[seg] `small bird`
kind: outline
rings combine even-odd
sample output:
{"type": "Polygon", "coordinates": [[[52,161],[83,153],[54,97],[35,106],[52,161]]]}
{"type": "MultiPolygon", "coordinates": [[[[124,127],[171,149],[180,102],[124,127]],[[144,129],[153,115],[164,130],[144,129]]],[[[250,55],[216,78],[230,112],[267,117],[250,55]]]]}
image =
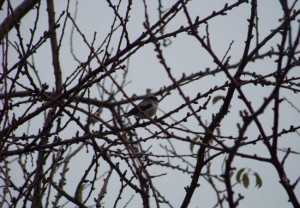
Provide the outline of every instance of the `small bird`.
{"type": "Polygon", "coordinates": [[[143,119],[146,118],[152,117],[156,113],[158,106],[159,100],[154,96],[149,96],[138,104],[138,108],[136,107],[133,108],[123,116],[128,117],[134,115],[138,117],[143,119]]]}

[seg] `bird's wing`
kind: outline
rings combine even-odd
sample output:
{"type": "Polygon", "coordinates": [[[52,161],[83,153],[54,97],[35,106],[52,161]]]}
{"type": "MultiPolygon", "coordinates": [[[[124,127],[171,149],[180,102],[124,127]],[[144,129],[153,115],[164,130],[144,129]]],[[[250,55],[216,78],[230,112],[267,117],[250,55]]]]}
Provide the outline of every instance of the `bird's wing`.
{"type": "Polygon", "coordinates": [[[145,105],[139,105],[139,108],[143,111],[145,111],[151,108],[153,106],[151,105],[153,104],[149,103],[145,105]]]}
{"type": "MultiPolygon", "coordinates": [[[[141,111],[145,111],[150,108],[151,108],[152,104],[151,106],[151,103],[146,104],[146,105],[142,103],[141,104],[140,102],[139,107],[141,110],[141,111]]],[[[128,117],[128,116],[137,114],[139,111],[139,109],[134,107],[135,108],[133,108],[128,112],[124,115],[127,117],[128,117]]]]}

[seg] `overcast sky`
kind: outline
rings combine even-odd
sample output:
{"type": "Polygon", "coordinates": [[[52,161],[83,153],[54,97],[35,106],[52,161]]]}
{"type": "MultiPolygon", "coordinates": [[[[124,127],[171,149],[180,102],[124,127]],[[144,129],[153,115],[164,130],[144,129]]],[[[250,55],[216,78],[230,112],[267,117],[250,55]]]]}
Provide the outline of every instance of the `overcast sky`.
{"type": "MultiPolygon", "coordinates": [[[[240,60],[248,27],[248,20],[250,12],[250,4],[246,4],[230,11],[227,16],[218,17],[209,22],[209,29],[212,46],[215,52],[219,57],[223,57],[231,42],[234,41],[230,53],[230,64],[236,63],[240,60]]],[[[242,193],[247,197],[240,204],[242,208],[263,207],[271,207],[275,208],[290,207],[287,195],[280,184],[276,171],[271,165],[244,159],[236,158],[234,165],[239,168],[248,167],[259,173],[263,180],[263,186],[259,189],[255,188],[253,182],[248,189],[238,185],[236,190],[242,193]]],[[[142,95],[150,88],[154,93],[171,82],[156,56],[153,45],[149,44],[145,46],[130,58],[128,79],[131,83],[126,86],[125,90],[128,95],[142,95]]],[[[211,58],[194,38],[183,34],[171,39],[172,44],[163,50],[167,63],[171,68],[175,77],[180,78],[183,73],[188,74],[216,67],[211,58]]],[[[113,16],[112,10],[108,8],[106,1],[96,0],[79,1],[77,19],[77,23],[81,31],[85,33],[87,40],[91,41],[96,30],[99,43],[95,46],[100,45],[110,29],[113,16]]],[[[277,27],[282,16],[282,11],[279,1],[263,0],[258,2],[258,7],[260,35],[260,40],[267,36],[271,30],[277,27]]],[[[163,170],[169,174],[154,181],[161,185],[163,192],[176,208],[181,204],[185,192],[183,187],[190,184],[190,176],[177,175],[169,171],[163,170]]],[[[49,48],[51,44],[47,44],[40,48],[35,57],[36,64],[39,68],[42,82],[46,82],[52,87],[54,86],[52,68],[52,62],[49,48]]],[[[193,18],[197,16],[202,18],[224,7],[225,2],[231,3],[235,1],[211,0],[195,0],[188,4],[189,11],[193,18]]],[[[144,29],[143,24],[145,19],[142,1],[134,1],[128,30],[131,42],[140,36],[144,29]]],[[[223,83],[226,79],[225,74],[220,74],[214,78],[210,77],[202,79],[189,86],[183,87],[184,92],[192,97],[199,92],[204,93],[214,86],[223,83]]],[[[68,77],[78,65],[72,58],[69,45],[71,24],[69,24],[65,35],[63,49],[60,54],[62,59],[61,64],[64,78],[68,77]]],[[[210,200],[214,197],[212,190],[201,187],[195,194],[190,207],[212,207],[214,200],[210,200]]],[[[282,106],[280,127],[288,129],[291,124],[300,125],[299,113],[292,110],[286,101],[282,106]]],[[[236,125],[240,120],[238,109],[232,109],[231,114],[222,123],[221,130],[224,135],[238,135],[236,125]]],[[[271,91],[272,87],[261,88],[247,87],[246,96],[253,101],[253,106],[257,107],[263,102],[263,98],[271,91]]],[[[160,108],[167,112],[181,105],[184,101],[177,93],[173,93],[160,103],[160,108]]],[[[86,168],[78,169],[78,163],[84,165],[92,156],[84,153],[79,156],[75,164],[71,164],[71,172],[74,183],[78,183],[77,177],[81,177],[86,168]]],[[[81,61],[85,61],[89,54],[89,50],[77,33],[74,37],[74,50],[76,55],[81,61]]],[[[265,60],[256,64],[249,64],[246,70],[259,70],[263,75],[275,70],[276,64],[273,60],[265,60]]],[[[300,174],[299,156],[291,156],[286,165],[290,178],[294,181],[300,174]]],[[[21,28],[26,42],[26,31],[29,39],[29,29],[33,24],[32,20],[36,12],[32,12],[22,20],[21,28]]],[[[182,13],[166,28],[166,32],[174,30],[182,25],[188,25],[185,17],[182,13]]],[[[40,36],[48,27],[46,8],[45,2],[43,2],[39,31],[40,36]]],[[[210,105],[207,110],[201,113],[201,118],[205,121],[210,121],[212,113],[218,112],[220,105],[210,105]]],[[[285,147],[284,142],[300,149],[300,139],[298,134],[286,136],[285,141],[280,144],[285,147]]],[[[156,1],[148,1],[149,16],[152,23],[158,19],[156,1]]],[[[262,156],[268,156],[267,150],[260,145],[243,150],[247,153],[254,152],[262,156]]],[[[269,127],[273,124],[272,119],[272,110],[268,109],[265,115],[260,117],[262,123],[269,127]]],[[[300,106],[300,97],[282,90],[282,96],[286,96],[295,106],[300,106]]],[[[57,9],[56,18],[66,7],[66,1],[60,0],[54,2],[57,9]]],[[[187,143],[174,142],[175,147],[179,147],[180,153],[189,153],[189,147],[187,143]]],[[[259,135],[255,126],[250,126],[247,136],[255,138],[259,135]]],[[[152,140],[147,146],[153,145],[152,152],[159,154],[164,152],[152,140]]],[[[196,121],[191,121],[187,127],[197,131],[199,127],[196,121]]],[[[11,50],[10,66],[14,64],[18,56],[11,50]]],[[[114,199],[114,194],[104,201],[107,207],[112,206],[113,202],[107,199],[114,199]]],[[[279,40],[281,36],[277,36],[272,43],[268,44],[262,51],[267,51],[270,44],[275,45],[275,40],[279,40]]],[[[182,113],[173,116],[180,119],[189,109],[185,109],[182,113]]],[[[71,1],[71,16],[75,6],[75,1],[71,1]]],[[[11,31],[9,39],[14,40],[15,31],[11,31]]],[[[0,19],[5,18],[5,11],[1,11],[0,19]]],[[[206,27],[200,26],[200,31],[203,35],[206,27]]],[[[74,188],[70,184],[67,191],[71,193],[74,188]]],[[[21,1],[13,1],[12,5],[18,5],[21,1]]],[[[162,170],[152,169],[153,173],[158,173],[162,170]]],[[[299,185],[296,191],[300,197],[300,190],[299,185]]],[[[300,72],[294,70],[293,73],[299,76],[300,72]]],[[[157,116],[162,116],[163,112],[158,111],[157,116]]],[[[223,160],[213,162],[221,165],[223,160]]],[[[232,105],[239,102],[236,98],[232,105]]],[[[19,177],[16,171],[15,179],[19,177]]],[[[92,67],[97,68],[96,62],[92,67]]],[[[293,31],[297,33],[297,26],[293,31]]],[[[120,93],[119,100],[123,99],[120,93]]],[[[140,201],[137,196],[134,200],[140,201]]],[[[165,9],[170,8],[165,4],[165,9]]],[[[113,41],[118,41],[116,36],[113,41]]],[[[219,172],[219,167],[214,167],[219,172]]],[[[166,1],[170,4],[174,1],[166,1]]],[[[242,104],[237,106],[244,108],[242,104]]],[[[266,132],[270,133],[271,129],[266,132]]]]}

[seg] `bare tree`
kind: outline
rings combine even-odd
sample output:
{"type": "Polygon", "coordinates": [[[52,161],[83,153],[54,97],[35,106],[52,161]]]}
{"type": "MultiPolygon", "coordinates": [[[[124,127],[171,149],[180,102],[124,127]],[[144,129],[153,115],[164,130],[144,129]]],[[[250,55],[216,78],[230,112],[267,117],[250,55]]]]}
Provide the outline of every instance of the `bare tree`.
{"type": "MultiPolygon", "coordinates": [[[[1,207],[194,207],[200,204],[204,207],[242,207],[243,201],[250,197],[245,190],[253,183],[258,188],[263,186],[264,177],[261,171],[252,168],[248,161],[253,162],[263,170],[267,164],[273,173],[278,175],[271,180],[278,182],[287,196],[286,204],[299,208],[299,167],[296,172],[296,177],[292,176],[287,164],[299,165],[299,119],[292,119],[289,123],[283,119],[284,114],[299,116],[300,110],[297,101],[297,94],[300,90],[299,53],[300,28],[299,23],[300,7],[298,1],[279,0],[282,14],[275,27],[270,31],[261,33],[259,0],[240,0],[222,5],[207,15],[191,13],[193,2],[181,0],[166,3],[162,1],[155,2],[156,10],[149,8],[154,5],[154,1],[102,1],[101,5],[107,13],[100,15],[110,23],[108,30],[99,19],[93,19],[85,24],[95,24],[100,29],[91,36],[79,25],[81,5],[92,3],[88,1],[65,1],[65,8],[55,7],[53,0],[42,1],[25,0],[17,6],[9,0],[1,2],[3,20],[0,27],[2,67],[1,75],[0,150],[1,165],[0,174],[1,207]],[[149,89],[145,86],[141,86],[146,92],[139,95],[128,92],[129,81],[130,61],[137,59],[134,55],[149,47],[154,49],[151,53],[159,64],[160,72],[156,77],[165,76],[168,81],[149,89]],[[215,20],[223,19],[235,12],[244,9],[248,12],[247,18],[239,21],[247,22],[245,34],[240,33],[245,42],[234,56],[235,38],[228,42],[225,53],[219,55],[211,29],[215,20]],[[179,77],[167,50],[177,44],[178,40],[193,41],[194,48],[181,53],[201,53],[211,61],[211,65],[184,72],[179,77]],[[127,108],[150,95],[157,96],[161,103],[158,115],[148,119],[124,118],[127,108]],[[137,35],[133,23],[137,17],[133,10],[138,4],[143,10],[142,28],[137,35]],[[208,190],[214,196],[204,202],[201,194],[208,190]],[[176,190],[170,188],[176,183],[185,185],[176,190]],[[51,67],[45,64],[49,59],[52,63],[51,67]],[[168,100],[168,109],[162,104],[168,100]],[[199,88],[201,83],[206,83],[206,87],[199,88]],[[180,199],[173,197],[178,191],[180,199]],[[85,55],[81,57],[81,49],[85,55]]],[[[144,76],[135,76],[142,82],[148,78],[144,76]]],[[[145,65],[143,73],[152,70],[145,65]]],[[[177,57],[187,63],[183,57],[177,57]]]]}

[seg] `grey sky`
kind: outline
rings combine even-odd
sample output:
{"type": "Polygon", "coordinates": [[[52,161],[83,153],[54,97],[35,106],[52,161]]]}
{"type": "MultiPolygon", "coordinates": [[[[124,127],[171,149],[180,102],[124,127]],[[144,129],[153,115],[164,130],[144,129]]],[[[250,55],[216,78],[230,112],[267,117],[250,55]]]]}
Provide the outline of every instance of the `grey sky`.
{"type": "MultiPolygon", "coordinates": [[[[254,178],[250,178],[250,187],[246,189],[240,185],[235,186],[237,192],[241,192],[245,197],[239,206],[244,208],[261,207],[271,207],[275,208],[290,207],[287,195],[280,184],[277,174],[273,167],[268,164],[237,157],[234,163],[236,168],[250,168],[261,176],[263,180],[263,186],[259,189],[255,188],[254,178]]],[[[237,63],[241,57],[248,27],[248,21],[250,10],[250,4],[246,4],[229,12],[227,16],[218,17],[209,22],[209,28],[212,47],[221,60],[230,44],[234,40],[230,53],[230,64],[237,63]]],[[[154,92],[171,83],[170,79],[156,57],[153,45],[149,44],[145,46],[130,58],[128,79],[130,83],[124,89],[129,96],[145,94],[148,88],[154,92]]],[[[217,68],[215,63],[209,55],[193,37],[183,34],[171,39],[172,44],[166,48],[162,47],[166,61],[176,79],[183,75],[203,71],[207,68],[217,68]]],[[[110,28],[113,16],[105,1],[89,0],[91,1],[79,1],[77,18],[76,22],[85,35],[87,40],[91,42],[95,31],[97,32],[97,39],[95,47],[99,47],[110,28]]],[[[180,207],[185,192],[184,187],[190,184],[190,176],[154,167],[148,170],[154,174],[166,173],[168,174],[154,180],[162,192],[175,207],[180,207]]],[[[270,31],[279,25],[279,20],[282,16],[282,10],[278,1],[258,1],[259,26],[260,30],[259,39],[261,40],[268,35],[270,31]]],[[[50,53],[50,44],[44,44],[35,55],[35,62],[38,68],[43,83],[47,82],[52,89],[54,85],[53,69],[50,53]]],[[[71,164],[69,174],[69,184],[66,191],[72,193],[88,164],[91,159],[92,155],[82,151],[71,164]]],[[[224,7],[225,1],[217,0],[212,1],[202,0],[189,2],[188,8],[193,18],[200,17],[200,19],[224,7]]],[[[193,97],[199,92],[204,93],[216,85],[223,83],[228,79],[221,73],[216,76],[204,78],[182,88],[186,95],[193,97]]],[[[144,31],[143,23],[145,21],[142,1],[134,2],[131,14],[129,28],[129,37],[132,42],[144,31]]],[[[236,98],[232,105],[231,114],[222,122],[221,131],[224,135],[237,135],[237,123],[241,121],[239,110],[245,108],[244,104],[236,98]]],[[[68,77],[78,65],[72,58],[69,45],[71,24],[69,24],[63,41],[63,47],[60,54],[63,73],[64,78],[68,77]]],[[[207,184],[203,183],[196,192],[190,207],[213,207],[215,202],[215,196],[210,187],[206,189],[207,184]]],[[[280,128],[288,129],[292,125],[300,125],[299,113],[285,101],[282,105],[280,128]]],[[[260,107],[264,97],[268,96],[273,87],[263,87],[244,86],[247,97],[253,102],[253,106],[260,107]]],[[[176,91],[160,102],[160,109],[167,112],[181,105],[184,101],[176,91]]],[[[252,71],[258,70],[262,75],[274,71],[276,64],[273,60],[267,59],[257,63],[248,65],[247,70],[252,71]]],[[[73,40],[75,54],[82,62],[86,60],[89,53],[88,49],[80,36],[76,33],[73,40]]],[[[295,180],[300,175],[299,156],[293,154],[286,163],[286,169],[291,179],[295,180]]],[[[300,139],[298,134],[286,135],[283,141],[279,142],[282,148],[290,146],[300,149],[300,139]]],[[[25,39],[30,37],[29,28],[33,26],[32,19],[36,12],[32,12],[22,21],[21,28],[25,39]]],[[[263,145],[248,146],[240,151],[267,157],[268,153],[263,145]]],[[[143,146],[151,148],[151,152],[155,154],[165,154],[159,145],[168,143],[162,140],[151,140],[143,146]]],[[[210,103],[207,110],[201,112],[202,121],[210,122],[212,114],[218,112],[221,104],[214,105],[210,103]]],[[[42,3],[43,11],[39,24],[37,39],[48,27],[46,8],[45,2],[42,3]]],[[[263,116],[259,117],[270,134],[271,130],[273,114],[270,106],[263,116]]],[[[174,30],[182,25],[188,25],[185,17],[182,13],[166,28],[166,32],[174,30]]],[[[158,18],[156,1],[147,1],[151,23],[155,22],[158,18]]],[[[183,154],[190,154],[190,144],[178,141],[173,141],[178,151],[183,154]]],[[[299,108],[300,104],[299,96],[283,90],[281,97],[287,97],[293,104],[299,108]]],[[[112,206],[117,193],[108,189],[108,196],[104,203],[108,207],[112,206]]],[[[223,157],[213,160],[212,170],[219,175],[223,157]]],[[[56,17],[66,8],[66,1],[54,1],[57,10],[56,17]]],[[[251,126],[247,132],[248,137],[254,139],[259,135],[256,126],[251,126]]],[[[192,119],[184,125],[193,130],[200,132],[199,125],[192,119]]],[[[10,67],[18,59],[17,54],[11,50],[10,67]]],[[[181,112],[174,115],[174,119],[181,119],[189,109],[185,109],[181,112]]],[[[121,202],[125,203],[134,192],[125,195],[121,202]]],[[[134,197],[131,205],[140,203],[140,197],[134,197]]],[[[269,45],[277,46],[275,40],[281,40],[278,35],[269,45]]],[[[92,88],[93,97],[97,97],[97,88],[92,88]]],[[[10,40],[14,40],[15,30],[9,34],[10,40]]],[[[69,138],[75,132],[65,132],[65,137],[69,138]]],[[[71,1],[71,11],[74,12],[75,1],[71,1]]],[[[205,25],[199,28],[201,34],[205,33],[205,25]]],[[[18,172],[11,177],[17,181],[19,176],[18,172]]],[[[299,77],[300,69],[291,71],[299,77]]],[[[225,91],[219,91],[213,95],[224,95],[225,91]]],[[[20,134],[27,130],[25,125],[24,129],[19,128],[20,134]]],[[[5,15],[5,10],[0,13],[1,20],[5,15]]],[[[115,73],[119,76],[116,80],[121,81],[121,73],[115,73]]],[[[118,39],[116,35],[112,41],[117,44],[118,39]]],[[[298,184],[296,191],[300,197],[300,189],[298,184]]],[[[148,135],[144,130],[138,130],[143,135],[148,135]]],[[[104,111],[108,121],[111,115],[104,111]]],[[[20,1],[13,1],[13,5],[18,5],[20,1]]],[[[91,67],[95,68],[99,65],[95,62],[91,67]]],[[[122,99],[123,95],[119,93],[117,98],[122,99]]],[[[162,112],[158,111],[157,116],[163,116],[162,112]]],[[[33,125],[43,125],[36,121],[33,125]]],[[[270,48],[266,47],[261,50],[266,51],[270,48]]],[[[296,34],[298,26],[294,25],[296,34]]],[[[21,113],[21,109],[15,113],[21,113]]],[[[115,184],[119,184],[118,178],[115,184]]],[[[171,5],[173,1],[168,1],[171,5]]],[[[190,161],[195,163],[195,159],[190,161]]],[[[226,1],[230,3],[235,1],[226,1]]]]}

